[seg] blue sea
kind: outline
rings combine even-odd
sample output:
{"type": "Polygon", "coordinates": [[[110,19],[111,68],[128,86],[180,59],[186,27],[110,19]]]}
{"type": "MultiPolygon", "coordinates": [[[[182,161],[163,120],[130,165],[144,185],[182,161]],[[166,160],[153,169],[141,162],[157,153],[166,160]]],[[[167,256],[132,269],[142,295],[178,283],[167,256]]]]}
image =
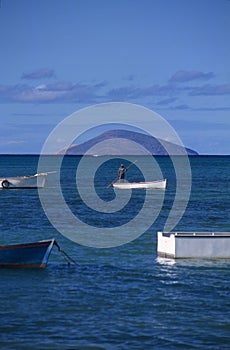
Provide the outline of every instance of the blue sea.
{"type": "MultiPolygon", "coordinates": [[[[119,246],[108,248],[89,247],[69,239],[58,231],[47,217],[41,204],[38,189],[0,190],[0,244],[31,242],[44,239],[55,238],[62,248],[76,263],[68,264],[64,256],[54,246],[46,269],[0,269],[0,349],[24,350],[73,349],[81,350],[188,349],[230,349],[230,259],[185,259],[179,260],[161,259],[157,257],[157,231],[163,230],[175,197],[176,175],[169,157],[155,157],[163,176],[168,180],[161,210],[150,227],[136,239],[119,246]]],[[[192,185],[191,194],[185,210],[174,230],[181,231],[230,231],[230,156],[194,156],[189,158],[192,172],[192,185]]],[[[127,224],[144,207],[146,190],[133,190],[128,205],[116,213],[103,213],[97,212],[85,204],[80,197],[75,178],[80,157],[69,156],[63,159],[61,169],[61,190],[66,203],[73,214],[90,227],[88,232],[95,227],[102,229],[127,224]]],[[[102,163],[95,175],[95,191],[101,200],[108,203],[115,198],[116,194],[110,185],[117,175],[117,169],[121,162],[128,166],[133,162],[118,158],[102,163]]],[[[5,156],[0,156],[0,177],[37,174],[38,156],[5,156]]],[[[48,175],[46,185],[41,191],[54,194],[49,196],[51,211],[58,209],[55,200],[58,173],[48,175]]],[[[125,177],[130,181],[144,180],[138,165],[140,158],[129,169],[125,177]]],[[[142,219],[135,227],[136,232],[143,230],[145,220],[153,215],[154,207],[145,208],[142,219]]],[[[46,171],[55,171],[55,156],[46,156],[46,171]]],[[[153,190],[153,207],[160,193],[153,190]]],[[[85,177],[85,187],[91,174],[86,168],[85,177]]],[[[57,214],[65,225],[61,209],[57,214]]],[[[95,162],[97,157],[89,157],[89,163],[95,162]]],[[[149,158],[145,157],[144,161],[148,166],[149,158]]]]}

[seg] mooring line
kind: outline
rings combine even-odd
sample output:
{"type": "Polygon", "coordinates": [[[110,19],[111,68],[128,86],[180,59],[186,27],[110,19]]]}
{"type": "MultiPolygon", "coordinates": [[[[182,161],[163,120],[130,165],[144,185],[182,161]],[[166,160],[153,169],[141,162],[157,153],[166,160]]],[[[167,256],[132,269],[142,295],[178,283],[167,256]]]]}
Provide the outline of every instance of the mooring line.
{"type": "Polygon", "coordinates": [[[68,255],[60,246],[57,242],[56,239],[54,243],[56,245],[59,251],[63,254],[65,259],[68,263],[69,266],[72,262],[74,265],[77,265],[77,262],[68,255]]]}

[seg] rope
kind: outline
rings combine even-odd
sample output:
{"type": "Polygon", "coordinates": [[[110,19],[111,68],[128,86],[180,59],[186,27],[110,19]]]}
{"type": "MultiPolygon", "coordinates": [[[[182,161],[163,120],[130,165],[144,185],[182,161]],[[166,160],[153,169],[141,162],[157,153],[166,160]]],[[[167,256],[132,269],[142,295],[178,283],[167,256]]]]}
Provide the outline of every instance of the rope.
{"type": "Polygon", "coordinates": [[[65,259],[68,263],[69,266],[72,262],[74,265],[77,265],[77,262],[68,255],[59,245],[55,239],[54,243],[57,247],[59,251],[63,254],[65,259]]]}
{"type": "Polygon", "coordinates": [[[75,265],[77,265],[77,262],[73,259],[60,247],[59,250],[64,256],[64,257],[70,266],[71,262],[72,263],[75,265]]]}

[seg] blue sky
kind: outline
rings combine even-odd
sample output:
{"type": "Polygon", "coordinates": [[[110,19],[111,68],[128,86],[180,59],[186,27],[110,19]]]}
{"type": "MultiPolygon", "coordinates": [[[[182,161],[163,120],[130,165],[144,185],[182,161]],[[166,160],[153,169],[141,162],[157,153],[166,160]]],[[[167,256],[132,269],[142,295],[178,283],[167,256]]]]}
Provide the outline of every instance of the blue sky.
{"type": "Polygon", "coordinates": [[[106,102],[128,102],[142,105],[158,113],[173,126],[186,146],[194,149],[201,154],[230,154],[230,38],[230,1],[226,0],[62,0],[2,0],[0,11],[0,40],[1,44],[0,57],[0,153],[40,153],[42,146],[52,129],[67,116],[84,107],[106,102]]]}

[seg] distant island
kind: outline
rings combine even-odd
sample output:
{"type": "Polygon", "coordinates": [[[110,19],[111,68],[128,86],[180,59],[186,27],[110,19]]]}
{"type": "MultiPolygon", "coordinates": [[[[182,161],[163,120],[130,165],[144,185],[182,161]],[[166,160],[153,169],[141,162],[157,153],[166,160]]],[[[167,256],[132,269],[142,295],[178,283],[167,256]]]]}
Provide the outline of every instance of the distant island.
{"type": "Polygon", "coordinates": [[[196,151],[181,146],[164,140],[160,140],[152,136],[145,134],[133,131],[123,130],[110,130],[103,133],[83,143],[79,144],[74,144],[67,148],[62,149],[57,152],[57,154],[75,155],[82,155],[86,154],[94,156],[115,155],[146,155],[148,151],[152,155],[199,155],[196,151]],[[116,139],[120,139],[118,143],[116,139]],[[104,143],[100,145],[101,141],[104,143]],[[129,141],[133,141],[132,143],[129,141]]]}

